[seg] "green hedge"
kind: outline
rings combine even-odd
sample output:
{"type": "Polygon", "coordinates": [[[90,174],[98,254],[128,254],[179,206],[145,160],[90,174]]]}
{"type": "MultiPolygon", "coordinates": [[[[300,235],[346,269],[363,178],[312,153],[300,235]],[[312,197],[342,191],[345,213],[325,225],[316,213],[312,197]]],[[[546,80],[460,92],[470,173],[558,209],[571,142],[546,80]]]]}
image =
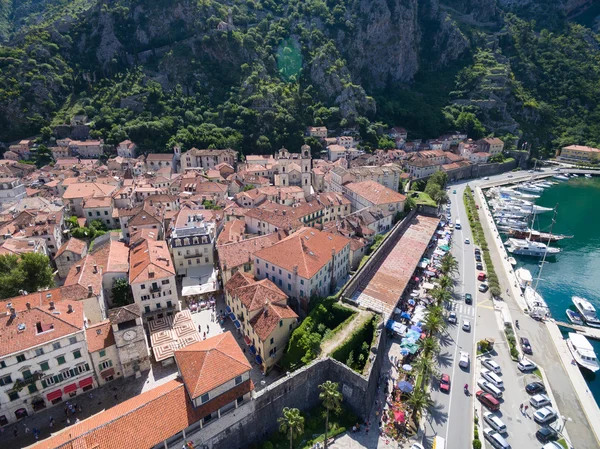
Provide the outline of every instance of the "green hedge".
{"type": "Polygon", "coordinates": [[[379,318],[376,314],[373,317],[365,322],[359,327],[354,330],[352,334],[331,353],[331,357],[345,364],[361,374],[369,358],[369,352],[375,337],[379,318]]]}
{"type": "Polygon", "coordinates": [[[321,343],[325,339],[329,338],[331,334],[340,330],[341,325],[349,320],[355,315],[354,311],[340,304],[335,297],[329,297],[327,298],[315,298],[311,300],[311,309],[308,316],[304,320],[291,334],[286,351],[281,363],[285,370],[293,369],[297,369],[309,363],[319,355],[321,343]]]}

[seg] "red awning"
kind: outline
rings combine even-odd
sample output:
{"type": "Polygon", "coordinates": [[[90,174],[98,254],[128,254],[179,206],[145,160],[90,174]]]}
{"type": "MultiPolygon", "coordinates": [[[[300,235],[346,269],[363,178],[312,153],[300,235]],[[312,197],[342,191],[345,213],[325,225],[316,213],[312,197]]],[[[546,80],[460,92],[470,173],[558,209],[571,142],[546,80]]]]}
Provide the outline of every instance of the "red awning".
{"type": "Polygon", "coordinates": [[[65,386],[63,390],[65,394],[67,394],[69,393],[77,390],[77,385],[78,384],[75,383],[65,386]]]}
{"type": "Polygon", "coordinates": [[[91,377],[84,379],[79,382],[79,387],[82,388],[93,384],[93,378],[91,377]]]}
{"type": "Polygon", "coordinates": [[[115,373],[115,369],[113,368],[111,368],[102,372],[101,373],[102,378],[106,378],[114,375],[115,373]]]}
{"type": "Polygon", "coordinates": [[[57,390],[47,394],[47,398],[49,401],[53,401],[54,400],[62,397],[62,391],[59,389],[57,390]]]}
{"type": "Polygon", "coordinates": [[[248,336],[244,336],[244,340],[247,345],[250,345],[251,343],[251,341],[248,336]]]}

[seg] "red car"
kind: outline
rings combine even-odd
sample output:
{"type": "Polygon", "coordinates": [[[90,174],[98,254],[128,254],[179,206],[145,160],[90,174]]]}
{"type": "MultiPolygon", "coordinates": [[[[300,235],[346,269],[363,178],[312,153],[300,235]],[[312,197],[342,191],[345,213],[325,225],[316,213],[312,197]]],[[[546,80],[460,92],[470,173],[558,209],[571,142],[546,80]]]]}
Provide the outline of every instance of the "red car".
{"type": "Polygon", "coordinates": [[[486,274],[482,272],[480,272],[477,278],[479,282],[480,281],[485,281],[486,279],[486,274]]]}
{"type": "Polygon", "coordinates": [[[440,384],[440,390],[444,392],[449,393],[450,389],[450,385],[451,381],[450,380],[450,376],[447,374],[443,374],[441,375],[440,384]]]}

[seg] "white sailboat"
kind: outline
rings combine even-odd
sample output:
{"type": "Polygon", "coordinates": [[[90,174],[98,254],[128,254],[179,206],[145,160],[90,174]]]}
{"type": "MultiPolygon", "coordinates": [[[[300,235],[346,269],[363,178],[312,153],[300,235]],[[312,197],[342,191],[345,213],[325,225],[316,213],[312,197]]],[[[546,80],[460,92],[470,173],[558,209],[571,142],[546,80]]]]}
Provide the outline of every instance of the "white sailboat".
{"type": "Polygon", "coordinates": [[[515,270],[515,274],[520,287],[520,288],[524,290],[527,287],[532,285],[533,279],[531,272],[525,268],[522,267],[515,270]]]}

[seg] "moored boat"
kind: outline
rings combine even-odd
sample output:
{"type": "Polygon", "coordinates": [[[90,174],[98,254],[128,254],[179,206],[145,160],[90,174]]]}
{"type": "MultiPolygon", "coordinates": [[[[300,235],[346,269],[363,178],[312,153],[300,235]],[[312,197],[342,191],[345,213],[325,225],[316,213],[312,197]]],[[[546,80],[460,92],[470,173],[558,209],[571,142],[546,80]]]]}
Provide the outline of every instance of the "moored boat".
{"type": "Polygon", "coordinates": [[[567,339],[567,345],[578,365],[593,372],[599,371],[600,367],[597,357],[592,346],[584,335],[574,333],[569,333],[569,337],[567,339]]]}
{"type": "Polygon", "coordinates": [[[568,181],[569,179],[570,178],[564,175],[558,174],[557,175],[553,175],[553,178],[559,180],[564,181],[568,181]]]}
{"type": "Polygon", "coordinates": [[[580,314],[574,310],[568,309],[567,308],[566,313],[566,314],[570,322],[577,325],[583,325],[584,323],[582,318],[580,314]]]}
{"type": "Polygon", "coordinates": [[[515,266],[517,263],[516,259],[514,257],[510,257],[509,256],[508,261],[512,266],[515,266]]]}
{"type": "Polygon", "coordinates": [[[554,256],[561,251],[559,248],[550,247],[543,243],[532,241],[528,239],[521,239],[509,238],[508,243],[507,250],[512,254],[525,256],[542,257],[544,256],[549,257],[554,256]]]}
{"type": "Polygon", "coordinates": [[[533,280],[532,275],[530,271],[522,267],[515,270],[515,274],[518,282],[521,289],[525,289],[526,287],[531,286],[533,280]]]}
{"type": "Polygon", "coordinates": [[[533,318],[537,319],[541,319],[545,317],[549,314],[548,307],[541,295],[531,286],[527,286],[524,291],[524,298],[527,305],[529,309],[529,315],[533,318]]]}
{"type": "Polygon", "coordinates": [[[514,238],[521,239],[529,238],[531,241],[544,242],[555,242],[560,241],[564,239],[572,238],[572,235],[563,235],[546,233],[528,229],[522,230],[516,229],[509,232],[509,236],[514,238]]]}
{"type": "Polygon", "coordinates": [[[597,315],[595,307],[587,300],[584,298],[576,296],[572,296],[572,301],[575,306],[581,315],[584,322],[589,326],[593,327],[600,328],[600,320],[597,315]]]}

